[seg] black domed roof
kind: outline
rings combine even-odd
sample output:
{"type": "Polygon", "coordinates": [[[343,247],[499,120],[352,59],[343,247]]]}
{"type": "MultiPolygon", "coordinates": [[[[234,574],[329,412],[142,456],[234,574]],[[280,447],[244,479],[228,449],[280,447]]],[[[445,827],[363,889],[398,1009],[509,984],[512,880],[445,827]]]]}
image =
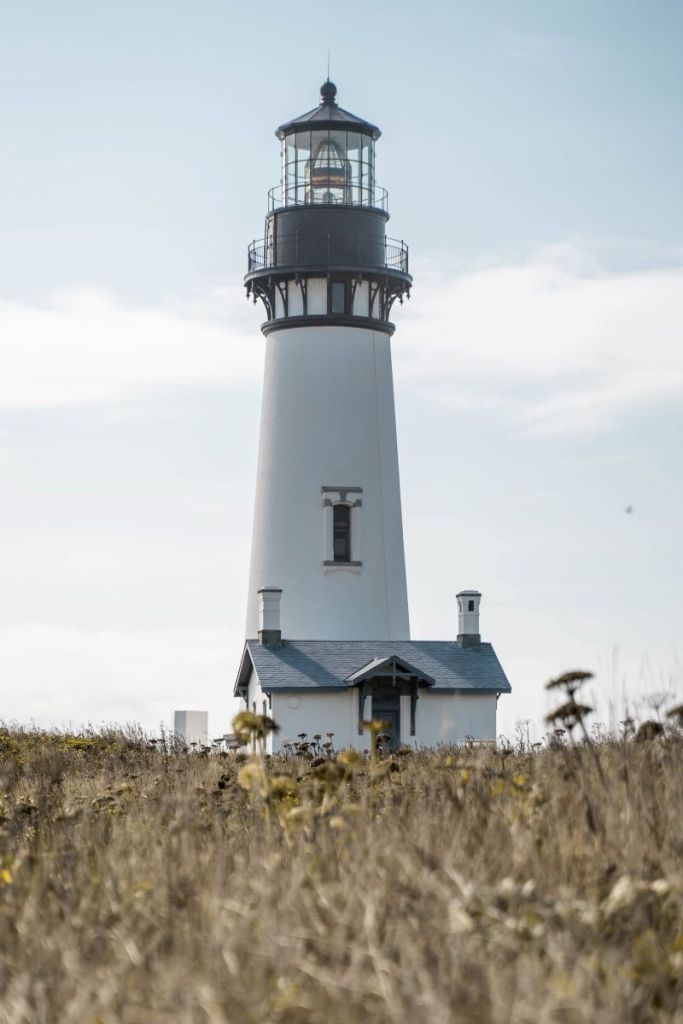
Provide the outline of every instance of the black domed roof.
{"type": "Polygon", "coordinates": [[[305,130],[338,129],[356,131],[370,136],[375,140],[379,138],[381,134],[380,129],[368,122],[339,107],[336,101],[337,88],[335,84],[328,79],[320,88],[321,100],[319,106],[280,126],[275,133],[280,140],[293,132],[305,130]]]}

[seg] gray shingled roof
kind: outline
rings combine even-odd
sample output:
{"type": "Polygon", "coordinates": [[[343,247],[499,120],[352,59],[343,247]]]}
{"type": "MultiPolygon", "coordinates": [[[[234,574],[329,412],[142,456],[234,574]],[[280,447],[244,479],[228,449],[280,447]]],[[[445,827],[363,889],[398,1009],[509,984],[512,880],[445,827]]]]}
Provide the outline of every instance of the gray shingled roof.
{"type": "Polygon", "coordinates": [[[456,642],[429,641],[283,641],[280,646],[266,646],[255,640],[247,640],[241,668],[236,684],[236,689],[246,684],[252,664],[263,690],[289,690],[346,688],[354,683],[348,679],[375,660],[395,657],[407,663],[435,683],[429,690],[466,690],[510,692],[511,688],[492,646],[487,643],[465,648],[456,642]]]}

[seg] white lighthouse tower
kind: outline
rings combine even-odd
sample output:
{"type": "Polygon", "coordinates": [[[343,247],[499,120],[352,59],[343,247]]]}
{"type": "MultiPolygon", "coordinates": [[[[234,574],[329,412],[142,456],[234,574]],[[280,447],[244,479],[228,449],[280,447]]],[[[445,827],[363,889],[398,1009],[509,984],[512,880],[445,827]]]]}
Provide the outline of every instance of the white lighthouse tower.
{"type": "Polygon", "coordinates": [[[363,723],[375,717],[393,747],[495,740],[497,700],[511,687],[491,645],[480,640],[478,591],[460,591],[458,631],[446,641],[410,640],[390,344],[392,305],[409,294],[411,283],[406,244],[386,238],[387,193],[375,184],[375,145],[380,129],[338,107],[334,83],[326,81],[317,107],[276,130],[282,145],[282,186],[270,192],[264,239],[250,245],[246,292],[265,306],[266,355],[245,645],[233,691],[251,711],[273,716],[281,731],[268,737],[268,751],[291,750],[293,738],[311,737],[319,754],[321,735],[333,733],[337,747],[366,748],[363,723]]]}
{"type": "Polygon", "coordinates": [[[387,192],[375,185],[375,145],[380,129],[338,107],[334,83],[322,85],[320,106],[277,129],[282,145],[282,184],[270,192],[264,239],[251,244],[246,289],[266,307],[266,354],[246,636],[257,637],[259,588],[273,586],[283,589],[282,626],[288,636],[312,639],[409,639],[409,630],[390,343],[394,327],[389,318],[393,301],[409,293],[408,247],[386,238],[387,192]]]}

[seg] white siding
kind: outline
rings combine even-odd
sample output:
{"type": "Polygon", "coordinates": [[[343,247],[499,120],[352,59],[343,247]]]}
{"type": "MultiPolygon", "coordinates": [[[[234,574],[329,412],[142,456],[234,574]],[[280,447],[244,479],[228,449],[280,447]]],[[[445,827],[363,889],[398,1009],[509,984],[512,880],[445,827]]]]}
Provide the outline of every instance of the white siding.
{"type": "Polygon", "coordinates": [[[470,737],[476,740],[496,740],[496,694],[472,694],[456,693],[444,694],[422,693],[417,701],[416,718],[416,736],[412,738],[415,745],[434,746],[441,743],[459,743],[470,737]]]}
{"type": "MultiPolygon", "coordinates": [[[[266,714],[273,718],[273,714],[268,697],[262,690],[255,673],[253,671],[248,686],[248,693],[247,710],[254,711],[260,715],[264,713],[264,700],[266,714]]],[[[273,736],[271,732],[268,736],[266,743],[266,752],[273,753],[273,736]]]]}
{"type": "MultiPolygon", "coordinates": [[[[462,743],[470,737],[478,741],[494,741],[496,737],[496,698],[494,694],[422,693],[417,701],[416,718],[416,736],[410,736],[410,696],[401,696],[401,742],[407,745],[432,747],[447,743],[462,743]]],[[[325,732],[334,732],[334,745],[337,750],[347,747],[363,750],[369,749],[370,739],[367,733],[358,734],[359,711],[358,692],[355,687],[343,692],[273,693],[271,715],[280,727],[272,750],[278,752],[286,741],[296,742],[299,733],[306,733],[309,740],[318,732],[325,740],[325,732]],[[295,708],[289,705],[297,700],[295,708]]],[[[372,718],[371,698],[367,698],[363,718],[372,718]]]]}
{"type": "Polygon", "coordinates": [[[358,737],[358,691],[354,688],[348,691],[319,693],[273,693],[272,715],[280,728],[275,741],[275,750],[280,750],[285,741],[297,742],[298,734],[306,732],[309,741],[318,732],[326,742],[325,732],[334,732],[333,742],[336,750],[352,746],[368,747],[367,737],[358,737]],[[288,705],[298,700],[298,706],[293,708],[288,705]]]}

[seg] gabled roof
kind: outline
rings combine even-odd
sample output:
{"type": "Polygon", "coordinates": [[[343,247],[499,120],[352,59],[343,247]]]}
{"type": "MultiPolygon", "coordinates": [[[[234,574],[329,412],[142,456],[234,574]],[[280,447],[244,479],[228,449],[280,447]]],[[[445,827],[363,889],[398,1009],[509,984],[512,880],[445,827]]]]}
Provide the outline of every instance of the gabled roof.
{"type": "Polygon", "coordinates": [[[334,129],[357,131],[363,134],[370,135],[375,141],[379,138],[381,133],[379,128],[338,106],[335,99],[336,93],[336,86],[328,80],[321,88],[321,100],[320,105],[282,125],[276,130],[276,136],[281,139],[295,131],[334,129]]]}
{"type": "Polygon", "coordinates": [[[397,668],[415,676],[427,685],[434,685],[434,680],[422,671],[409,664],[405,659],[400,659],[395,655],[383,657],[375,657],[369,663],[347,677],[346,683],[355,684],[371,677],[384,673],[391,668],[397,668]]]}
{"type": "Polygon", "coordinates": [[[492,646],[488,642],[466,648],[453,641],[306,641],[285,640],[278,646],[263,645],[257,640],[247,640],[236,684],[236,691],[245,686],[253,669],[257,676],[261,687],[264,691],[345,689],[356,684],[374,664],[374,673],[381,671],[381,666],[395,659],[423,678],[434,680],[429,692],[454,690],[505,693],[512,690],[492,646]]]}

